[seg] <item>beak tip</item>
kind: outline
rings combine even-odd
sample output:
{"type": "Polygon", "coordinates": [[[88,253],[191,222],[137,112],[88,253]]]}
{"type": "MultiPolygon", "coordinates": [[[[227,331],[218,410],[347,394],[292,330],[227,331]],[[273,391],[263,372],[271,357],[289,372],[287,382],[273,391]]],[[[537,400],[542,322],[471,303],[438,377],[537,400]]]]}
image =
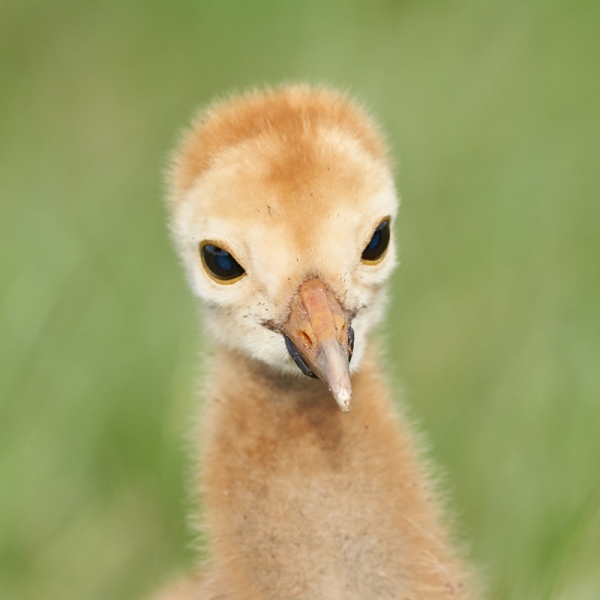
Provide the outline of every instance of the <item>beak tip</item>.
{"type": "Polygon", "coordinates": [[[340,409],[344,412],[349,412],[351,409],[351,405],[352,393],[350,389],[343,387],[339,387],[331,391],[340,409]]]}

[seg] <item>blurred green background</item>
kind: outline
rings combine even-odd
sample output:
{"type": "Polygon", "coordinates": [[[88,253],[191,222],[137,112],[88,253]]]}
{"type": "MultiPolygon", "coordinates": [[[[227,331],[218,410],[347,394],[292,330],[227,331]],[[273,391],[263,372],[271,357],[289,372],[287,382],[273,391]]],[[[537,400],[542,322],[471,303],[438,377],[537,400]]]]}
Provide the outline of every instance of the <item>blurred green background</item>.
{"type": "Polygon", "coordinates": [[[600,2],[586,1],[437,2],[425,0],[210,2],[3,0],[0,10],[0,592],[1,600],[138,599],[193,561],[192,539],[186,528],[186,438],[197,399],[202,343],[193,302],[167,236],[162,198],[162,174],[168,152],[196,106],[232,90],[285,81],[328,82],[365,99],[390,136],[403,203],[398,223],[402,265],[395,277],[387,335],[394,378],[441,467],[473,561],[484,570],[491,600],[600,599],[600,115],[600,2]]]}

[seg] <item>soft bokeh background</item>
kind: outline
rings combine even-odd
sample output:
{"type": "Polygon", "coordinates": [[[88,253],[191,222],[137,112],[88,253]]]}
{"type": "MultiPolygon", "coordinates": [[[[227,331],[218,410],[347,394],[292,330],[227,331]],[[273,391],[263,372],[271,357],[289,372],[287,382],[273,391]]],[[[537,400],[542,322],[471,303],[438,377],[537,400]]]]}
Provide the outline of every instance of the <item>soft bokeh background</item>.
{"type": "Polygon", "coordinates": [[[185,438],[194,409],[201,340],[195,310],[167,236],[162,199],[162,172],[169,149],[196,106],[234,89],[289,80],[324,82],[350,89],[368,104],[387,130],[395,156],[403,207],[397,224],[403,265],[396,275],[387,336],[395,379],[443,470],[473,561],[484,567],[492,599],[597,600],[600,596],[600,192],[599,180],[600,2],[531,0],[442,2],[405,0],[223,2],[134,0],[3,0],[0,10],[0,594],[1,600],[138,599],[194,559],[186,527],[185,438]]]}

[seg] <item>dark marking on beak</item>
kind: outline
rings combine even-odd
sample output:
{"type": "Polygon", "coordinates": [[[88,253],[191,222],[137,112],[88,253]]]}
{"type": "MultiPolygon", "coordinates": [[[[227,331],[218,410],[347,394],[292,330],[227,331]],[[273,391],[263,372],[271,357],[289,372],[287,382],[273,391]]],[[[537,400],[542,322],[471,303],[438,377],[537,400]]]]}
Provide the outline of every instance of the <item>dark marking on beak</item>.
{"type": "Polygon", "coordinates": [[[353,328],[350,325],[348,328],[348,361],[350,364],[353,354],[355,336],[353,328]]]}

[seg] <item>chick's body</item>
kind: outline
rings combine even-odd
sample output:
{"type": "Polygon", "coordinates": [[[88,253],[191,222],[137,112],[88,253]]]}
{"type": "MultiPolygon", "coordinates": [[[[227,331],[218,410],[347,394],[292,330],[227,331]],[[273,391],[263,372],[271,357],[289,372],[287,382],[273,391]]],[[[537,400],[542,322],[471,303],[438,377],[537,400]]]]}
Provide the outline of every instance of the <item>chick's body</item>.
{"type": "Polygon", "coordinates": [[[203,523],[210,554],[197,579],[189,579],[160,596],[161,600],[279,600],[283,599],[338,600],[422,600],[471,598],[466,573],[451,546],[430,486],[404,424],[396,415],[369,332],[381,317],[385,299],[384,285],[395,265],[394,243],[384,246],[382,232],[396,216],[397,200],[384,145],[371,121],[343,96],[326,90],[294,86],[253,94],[221,104],[206,112],[184,139],[174,161],[171,202],[173,232],[193,290],[199,298],[215,349],[208,372],[205,414],[201,435],[203,523]],[[230,283],[212,274],[198,251],[207,243],[226,251],[243,268],[243,275],[230,283]],[[322,381],[302,376],[291,357],[293,348],[322,381]],[[374,260],[365,248],[383,247],[374,260]],[[324,325],[319,308],[332,325],[324,325]],[[347,373],[337,384],[340,368],[347,373]]]}

